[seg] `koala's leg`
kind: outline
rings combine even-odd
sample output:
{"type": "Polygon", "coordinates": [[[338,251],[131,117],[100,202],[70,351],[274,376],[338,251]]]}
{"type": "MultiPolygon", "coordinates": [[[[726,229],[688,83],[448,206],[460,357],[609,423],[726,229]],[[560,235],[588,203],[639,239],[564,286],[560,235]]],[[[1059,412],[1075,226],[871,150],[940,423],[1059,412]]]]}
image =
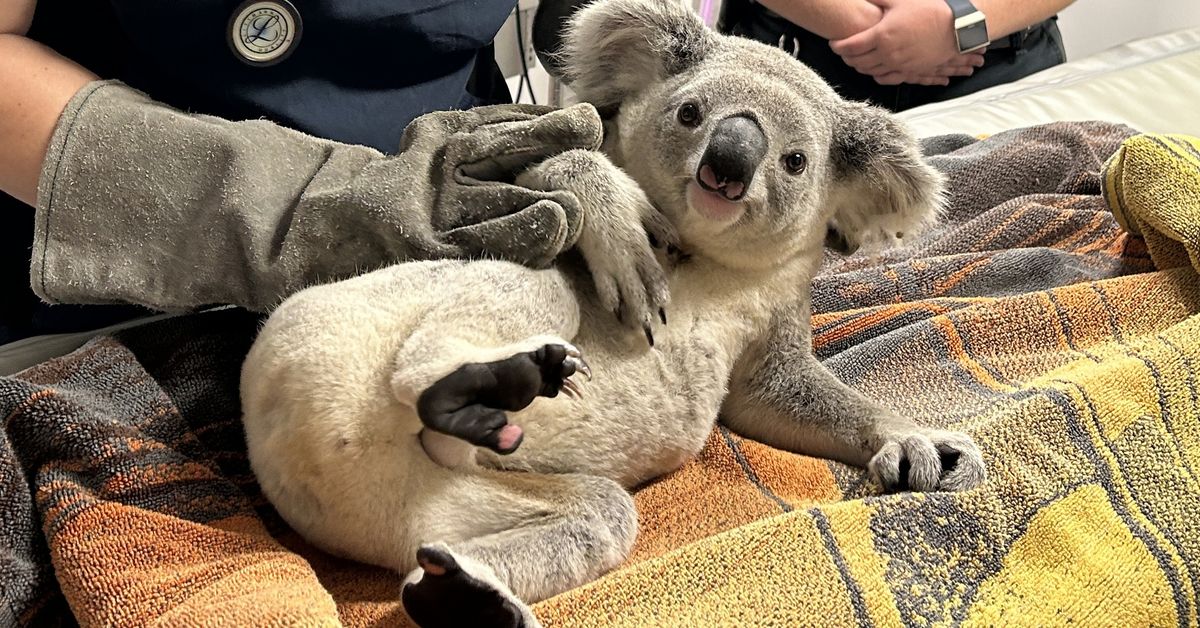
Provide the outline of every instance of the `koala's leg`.
{"type": "Polygon", "coordinates": [[[594,580],[625,561],[637,533],[636,513],[630,495],[612,480],[584,475],[489,472],[455,476],[422,506],[430,521],[412,528],[420,531],[416,556],[418,567],[408,574],[402,586],[402,601],[407,612],[419,626],[539,626],[527,605],[594,580]]]}
{"type": "MultiPolygon", "coordinates": [[[[402,404],[412,408],[428,431],[506,454],[517,449],[523,436],[519,427],[509,424],[507,414],[525,408],[538,396],[577,395],[581,392],[575,374],[591,375],[581,351],[569,342],[579,327],[579,305],[566,279],[558,272],[499,267],[493,274],[470,279],[482,287],[458,298],[450,297],[428,314],[397,351],[390,383],[393,395],[402,404]]],[[[445,465],[448,458],[466,454],[466,447],[429,434],[421,436],[427,451],[445,465]]]]}
{"type": "Polygon", "coordinates": [[[910,419],[900,416],[837,379],[812,354],[806,318],[788,321],[776,320],[771,338],[743,356],[731,382],[730,392],[722,409],[722,420],[737,432],[770,445],[791,451],[829,458],[869,469],[886,490],[953,491],[970,489],[985,481],[985,464],[975,442],[966,434],[921,426],[910,419]]]}
{"type": "Polygon", "coordinates": [[[590,368],[579,349],[564,340],[554,337],[535,337],[497,351],[508,355],[500,359],[463,364],[426,388],[418,397],[416,407],[419,418],[426,427],[439,433],[464,440],[474,445],[487,447],[501,454],[511,453],[518,448],[523,437],[521,428],[508,422],[507,412],[514,412],[524,409],[538,396],[555,397],[562,391],[575,398],[582,395],[579,385],[571,378],[578,372],[590,377],[590,368]]]}
{"type": "Polygon", "coordinates": [[[653,319],[666,320],[665,310],[670,298],[666,276],[653,249],[657,247],[675,249],[678,238],[672,225],[653,205],[636,182],[600,152],[578,149],[564,152],[548,159],[518,176],[517,184],[533,189],[571,191],[578,200],[584,217],[577,244],[592,276],[601,305],[630,325],[641,328],[653,346],[653,319]]]}

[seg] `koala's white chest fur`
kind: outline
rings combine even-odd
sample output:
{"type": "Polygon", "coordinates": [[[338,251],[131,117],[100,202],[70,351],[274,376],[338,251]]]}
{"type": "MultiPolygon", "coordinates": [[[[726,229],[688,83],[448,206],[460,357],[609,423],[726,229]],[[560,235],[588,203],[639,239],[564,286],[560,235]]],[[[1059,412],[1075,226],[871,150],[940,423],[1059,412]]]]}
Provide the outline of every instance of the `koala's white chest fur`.
{"type": "Polygon", "coordinates": [[[606,477],[630,487],[676,469],[701,449],[718,415],[732,367],[745,347],[763,332],[781,285],[799,285],[800,278],[763,284],[687,266],[675,273],[668,325],[654,325],[655,346],[590,303],[586,291],[576,290],[588,280],[557,270],[537,271],[504,262],[431,262],[399,265],[330,286],[317,286],[293,297],[270,318],[243,369],[243,398],[251,460],[267,494],[297,527],[311,514],[374,508],[369,500],[349,504],[347,486],[359,486],[377,472],[391,475],[383,484],[419,486],[431,466],[473,465],[472,455],[482,466],[557,473],[577,472],[606,477]],[[516,452],[505,457],[447,436],[420,442],[423,426],[414,408],[417,395],[463,363],[492,362],[535,347],[519,344],[556,329],[582,350],[594,371],[594,380],[582,383],[583,399],[539,397],[526,409],[510,414],[510,421],[522,427],[526,437],[516,452]]]}
{"type": "Polygon", "coordinates": [[[511,420],[525,428],[526,438],[518,451],[505,457],[480,449],[477,457],[484,466],[547,472],[582,472],[611,478],[629,487],[678,468],[700,450],[712,428],[726,394],[729,376],[743,348],[764,331],[770,311],[764,302],[773,286],[749,289],[703,276],[704,270],[683,269],[673,281],[673,293],[681,296],[672,305],[667,325],[654,325],[655,346],[650,349],[644,336],[620,326],[609,313],[585,310],[573,343],[580,348],[596,373],[583,387],[583,399],[540,398],[523,411],[513,414],[511,420]]]}

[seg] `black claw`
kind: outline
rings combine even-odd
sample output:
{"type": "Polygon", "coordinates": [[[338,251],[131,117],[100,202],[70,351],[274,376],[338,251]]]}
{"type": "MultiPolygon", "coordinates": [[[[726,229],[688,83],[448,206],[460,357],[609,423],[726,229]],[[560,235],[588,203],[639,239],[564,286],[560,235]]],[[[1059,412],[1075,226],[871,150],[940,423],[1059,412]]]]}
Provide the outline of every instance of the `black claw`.
{"type": "Polygon", "coordinates": [[[653,347],[655,343],[650,324],[644,322],[643,327],[644,332],[650,347],[653,347]]]}
{"type": "Polygon", "coordinates": [[[624,324],[623,313],[622,309],[619,305],[614,311],[615,316],[620,324],[624,324]]]}
{"type": "Polygon", "coordinates": [[[659,248],[660,244],[658,240],[652,233],[648,233],[649,242],[653,248],[659,248]]]}
{"type": "Polygon", "coordinates": [[[662,324],[665,325],[667,324],[667,317],[665,311],[665,309],[660,307],[659,309],[659,313],[662,324]]]}

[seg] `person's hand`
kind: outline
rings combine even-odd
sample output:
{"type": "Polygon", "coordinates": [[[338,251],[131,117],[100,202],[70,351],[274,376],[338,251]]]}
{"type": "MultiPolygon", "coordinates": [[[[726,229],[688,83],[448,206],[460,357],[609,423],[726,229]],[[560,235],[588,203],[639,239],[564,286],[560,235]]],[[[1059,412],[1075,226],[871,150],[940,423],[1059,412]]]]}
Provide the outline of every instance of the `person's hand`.
{"type": "Polygon", "coordinates": [[[830,42],[831,47],[847,64],[860,72],[872,76],[879,84],[890,85],[909,83],[928,85],[946,85],[953,76],[969,76],[978,67],[983,66],[983,56],[980,52],[965,54],[958,53],[957,42],[952,28],[953,16],[949,6],[942,0],[869,0],[883,10],[883,16],[878,24],[850,37],[830,42]]]}

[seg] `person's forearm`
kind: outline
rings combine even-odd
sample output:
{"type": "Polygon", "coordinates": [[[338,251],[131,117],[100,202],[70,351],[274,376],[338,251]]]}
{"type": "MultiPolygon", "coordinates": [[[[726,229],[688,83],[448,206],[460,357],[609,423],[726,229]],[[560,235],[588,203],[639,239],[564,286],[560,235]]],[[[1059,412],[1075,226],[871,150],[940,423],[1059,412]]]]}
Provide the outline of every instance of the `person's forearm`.
{"type": "Polygon", "coordinates": [[[26,34],[31,26],[36,5],[35,0],[5,0],[10,3],[0,10],[0,34],[13,34],[22,35],[26,34]]]}
{"type": "Polygon", "coordinates": [[[986,15],[989,39],[996,40],[1045,20],[1072,4],[1073,0],[973,0],[973,4],[986,15]]]}
{"type": "Polygon", "coordinates": [[[39,176],[48,145],[61,112],[76,92],[97,77],[85,69],[44,46],[17,34],[0,32],[0,105],[0,186],[1,190],[30,205],[35,203],[39,176]]]}
{"type": "Polygon", "coordinates": [[[761,4],[797,25],[817,35],[829,40],[842,39],[858,33],[876,24],[883,14],[879,7],[865,0],[760,0],[761,4]]]}

